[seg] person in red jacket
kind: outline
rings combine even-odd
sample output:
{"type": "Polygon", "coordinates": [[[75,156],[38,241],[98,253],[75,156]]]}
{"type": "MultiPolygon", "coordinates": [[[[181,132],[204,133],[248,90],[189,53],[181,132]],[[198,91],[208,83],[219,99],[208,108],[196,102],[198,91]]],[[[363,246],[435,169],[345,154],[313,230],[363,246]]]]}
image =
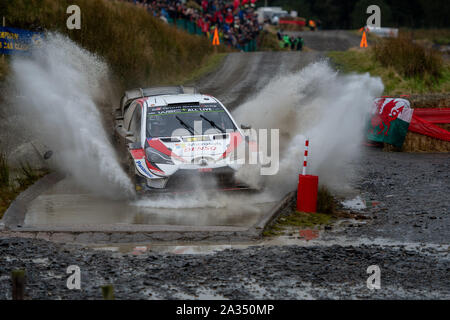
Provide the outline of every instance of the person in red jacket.
{"type": "Polygon", "coordinates": [[[206,34],[209,30],[209,26],[210,26],[209,22],[205,20],[203,23],[202,28],[202,32],[206,34]]]}
{"type": "Polygon", "coordinates": [[[234,10],[237,10],[238,9],[240,4],[240,0],[234,0],[234,6],[233,4],[234,10]]]}
{"type": "Polygon", "coordinates": [[[206,13],[208,8],[208,1],[206,0],[202,0],[201,5],[204,13],[206,13]]]}
{"type": "Polygon", "coordinates": [[[232,9],[229,9],[226,16],[225,21],[228,24],[232,24],[234,22],[234,18],[232,13],[231,10],[232,9]]]}

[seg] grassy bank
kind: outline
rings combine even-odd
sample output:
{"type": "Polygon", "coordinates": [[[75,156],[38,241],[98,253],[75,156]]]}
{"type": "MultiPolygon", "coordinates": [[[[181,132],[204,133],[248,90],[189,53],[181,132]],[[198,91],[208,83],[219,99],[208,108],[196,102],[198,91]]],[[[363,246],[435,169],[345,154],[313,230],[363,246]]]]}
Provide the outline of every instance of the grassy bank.
{"type": "MultiPolygon", "coordinates": [[[[412,37],[404,34],[397,39],[378,39],[369,49],[355,49],[344,52],[331,52],[329,55],[337,68],[344,72],[369,73],[373,76],[380,76],[385,86],[385,95],[397,96],[406,94],[413,108],[431,108],[448,107],[450,99],[450,64],[442,58],[441,54],[422,44],[411,41],[412,37]]],[[[389,151],[420,152],[450,152],[450,143],[415,133],[409,132],[401,149],[385,144],[384,150],[389,151]]],[[[421,37],[429,41],[438,35],[430,31],[419,31],[414,34],[416,38],[422,33],[421,37]]],[[[437,125],[449,131],[449,125],[437,125]]],[[[447,36],[444,32],[442,36],[447,36]]]]}
{"type": "Polygon", "coordinates": [[[274,236],[288,234],[294,230],[303,229],[312,229],[319,230],[331,225],[340,218],[351,218],[358,219],[362,217],[339,209],[340,205],[339,203],[326,186],[321,186],[318,191],[317,200],[317,213],[309,213],[297,211],[293,207],[287,210],[287,212],[283,213],[273,222],[266,227],[263,233],[264,236],[274,236]]]}
{"type": "Polygon", "coordinates": [[[354,49],[343,52],[329,52],[328,55],[336,66],[338,70],[345,72],[368,73],[381,78],[385,86],[384,94],[388,95],[403,94],[419,94],[433,92],[437,93],[450,92],[450,67],[449,63],[445,63],[442,69],[441,78],[430,82],[428,79],[419,77],[408,77],[402,74],[392,66],[383,66],[381,62],[377,61],[374,56],[373,49],[370,48],[366,50],[362,49],[354,49]]]}
{"type": "Polygon", "coordinates": [[[408,29],[404,28],[399,30],[399,34],[402,36],[411,38],[415,40],[425,40],[431,43],[441,45],[450,45],[450,29],[408,29]]]}
{"type": "Polygon", "coordinates": [[[276,30],[273,28],[268,28],[264,30],[260,34],[259,38],[259,42],[258,47],[260,51],[283,51],[284,49],[280,47],[278,37],[277,39],[276,30]]]}
{"type": "Polygon", "coordinates": [[[448,62],[444,64],[441,77],[435,81],[429,82],[427,78],[413,77],[408,77],[403,75],[392,66],[384,66],[374,58],[373,50],[369,48],[366,50],[354,49],[346,51],[337,51],[329,52],[328,55],[336,66],[337,69],[344,72],[369,73],[373,76],[380,77],[385,85],[384,94],[388,95],[401,94],[413,94],[435,92],[450,92],[450,66],[448,62]]]}
{"type": "Polygon", "coordinates": [[[344,72],[369,73],[373,76],[377,76],[381,78],[385,86],[385,90],[384,94],[390,95],[397,94],[409,94],[439,92],[450,92],[450,64],[444,61],[438,52],[432,50],[413,43],[410,39],[404,38],[397,39],[380,39],[368,49],[353,49],[343,52],[333,52],[327,53],[338,69],[344,72]]]}
{"type": "Polygon", "coordinates": [[[142,8],[124,2],[103,0],[39,0],[35,1],[23,0],[3,0],[0,9],[0,13],[6,17],[7,25],[20,28],[31,29],[43,28],[44,30],[57,31],[66,35],[86,49],[104,58],[125,87],[142,86],[174,82],[178,82],[190,75],[206,62],[213,53],[213,48],[205,37],[191,35],[172,27],[153,17],[142,8]],[[81,10],[81,30],[68,30],[66,26],[66,19],[70,16],[66,12],[67,6],[77,4],[81,10]]]}

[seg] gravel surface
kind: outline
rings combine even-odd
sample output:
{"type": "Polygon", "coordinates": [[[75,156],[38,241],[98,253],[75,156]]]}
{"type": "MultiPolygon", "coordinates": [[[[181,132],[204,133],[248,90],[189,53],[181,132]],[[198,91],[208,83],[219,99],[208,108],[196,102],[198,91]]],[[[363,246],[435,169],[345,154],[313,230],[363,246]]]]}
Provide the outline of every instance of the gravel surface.
{"type": "Polygon", "coordinates": [[[329,298],[420,299],[450,299],[450,261],[448,248],[449,230],[449,189],[450,155],[384,153],[377,150],[367,150],[358,168],[361,177],[356,181],[363,196],[368,200],[380,201],[379,205],[361,212],[371,218],[366,224],[352,224],[325,232],[319,245],[255,246],[244,249],[228,249],[212,254],[180,255],[152,252],[136,255],[56,244],[41,240],[19,239],[0,239],[0,299],[10,299],[10,270],[26,268],[28,278],[27,291],[31,299],[92,299],[101,298],[99,286],[109,283],[114,283],[117,299],[180,299],[187,298],[216,299],[325,299],[329,298]],[[82,273],[82,290],[68,290],[65,285],[67,279],[66,268],[72,264],[79,265],[82,273]],[[378,265],[381,270],[381,289],[372,291],[366,287],[367,275],[366,270],[369,265],[378,265]]]}
{"type": "Polygon", "coordinates": [[[351,298],[412,298],[416,299],[429,298],[449,299],[449,260],[433,250],[428,250],[427,254],[410,251],[401,246],[390,247],[372,246],[351,246],[307,247],[295,246],[251,247],[244,250],[229,249],[210,255],[181,255],[148,253],[140,256],[124,255],[103,251],[85,250],[25,239],[0,240],[0,249],[2,253],[0,284],[0,299],[10,299],[10,284],[8,276],[11,269],[26,268],[28,280],[27,286],[28,298],[37,299],[101,299],[100,286],[109,283],[114,284],[117,299],[177,299],[181,298],[264,299],[306,299],[351,298]],[[67,290],[66,285],[66,268],[74,263],[81,268],[82,290],[67,290]],[[381,268],[382,289],[373,291],[366,288],[367,267],[374,264],[381,268]]]}
{"type": "Polygon", "coordinates": [[[376,206],[365,211],[374,219],[371,223],[352,228],[345,229],[342,233],[349,237],[356,238],[363,236],[371,238],[384,238],[408,242],[422,242],[438,244],[449,244],[450,236],[450,154],[422,154],[391,152],[385,152],[367,149],[357,167],[357,180],[353,182],[360,190],[362,197],[370,201],[381,202],[376,206]]]}
{"type": "MultiPolygon", "coordinates": [[[[344,51],[354,47],[359,47],[361,40],[361,35],[344,30],[322,30],[324,31],[307,32],[299,32],[293,31],[289,32],[283,32],[289,35],[300,36],[304,39],[304,44],[306,47],[315,51],[344,51]]],[[[370,46],[370,40],[369,43],[370,46]]]]}

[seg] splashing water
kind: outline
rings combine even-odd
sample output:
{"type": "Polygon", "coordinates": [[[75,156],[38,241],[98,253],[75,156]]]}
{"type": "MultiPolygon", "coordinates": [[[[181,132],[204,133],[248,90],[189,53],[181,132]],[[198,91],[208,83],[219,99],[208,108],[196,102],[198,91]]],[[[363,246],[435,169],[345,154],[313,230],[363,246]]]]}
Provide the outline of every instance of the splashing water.
{"type": "Polygon", "coordinates": [[[33,49],[32,55],[24,57],[17,57],[12,61],[13,85],[23,99],[16,101],[17,107],[24,115],[26,119],[24,130],[32,130],[37,137],[54,151],[54,155],[58,168],[71,175],[80,187],[103,196],[118,197],[131,195],[133,191],[131,184],[116,158],[116,154],[108,138],[102,123],[102,117],[98,108],[98,101],[107,102],[108,70],[107,65],[96,56],[81,48],[67,38],[58,34],[48,34],[47,39],[42,47],[33,49]]]}
{"type": "Polygon", "coordinates": [[[246,180],[258,180],[258,184],[264,184],[270,193],[282,194],[295,189],[303,161],[304,141],[307,136],[310,140],[308,167],[308,174],[318,175],[320,182],[335,190],[346,185],[351,169],[349,162],[357,160],[361,152],[360,147],[363,140],[367,115],[374,98],[383,92],[382,79],[371,77],[367,74],[361,75],[341,75],[334,71],[326,61],[319,61],[308,66],[296,73],[276,78],[269,83],[265,88],[249,101],[238,107],[234,114],[240,123],[249,123],[256,129],[280,129],[280,162],[278,174],[271,176],[260,176],[258,171],[258,177],[248,177],[248,170],[243,170],[236,175],[246,180]]]}
{"type": "Polygon", "coordinates": [[[218,195],[212,199],[200,192],[194,195],[155,199],[141,201],[136,204],[157,207],[186,208],[207,207],[220,208],[227,207],[232,208],[248,204],[275,201],[290,191],[295,190],[303,161],[305,135],[310,138],[310,155],[308,159],[308,174],[319,175],[320,182],[335,190],[346,188],[352,169],[349,163],[358,160],[368,112],[374,99],[382,93],[383,85],[380,79],[364,75],[340,75],[330,67],[326,61],[321,61],[312,64],[296,73],[276,78],[250,100],[237,108],[233,114],[239,123],[249,123],[255,128],[280,130],[280,161],[278,174],[270,176],[261,176],[259,166],[244,166],[237,174],[237,178],[254,187],[265,187],[263,193],[241,197],[218,195]]]}

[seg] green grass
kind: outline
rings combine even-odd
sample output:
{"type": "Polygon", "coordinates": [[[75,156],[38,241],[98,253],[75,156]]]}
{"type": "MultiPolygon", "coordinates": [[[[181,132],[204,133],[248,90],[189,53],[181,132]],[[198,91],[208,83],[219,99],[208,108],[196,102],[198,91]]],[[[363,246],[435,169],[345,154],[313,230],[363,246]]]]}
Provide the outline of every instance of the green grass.
{"type": "Polygon", "coordinates": [[[281,48],[279,44],[280,42],[277,37],[276,32],[270,29],[268,30],[263,30],[259,36],[259,40],[258,47],[260,51],[284,51],[288,49],[281,48]]]}
{"type": "Polygon", "coordinates": [[[409,37],[416,40],[427,40],[434,44],[443,45],[450,45],[450,28],[444,29],[409,29],[403,28],[398,31],[401,36],[409,37]]]}
{"type": "Polygon", "coordinates": [[[308,213],[296,211],[286,215],[281,216],[273,223],[266,228],[263,232],[263,236],[274,236],[283,234],[286,229],[290,227],[311,228],[319,228],[323,226],[332,224],[337,218],[336,205],[336,201],[335,199],[326,186],[321,186],[318,191],[317,204],[317,213],[308,213]]]}
{"type": "Polygon", "coordinates": [[[317,202],[317,211],[323,213],[329,214],[333,214],[335,212],[336,206],[335,200],[334,198],[326,186],[321,186],[318,191],[317,202]]]}
{"type": "Polygon", "coordinates": [[[295,211],[290,214],[280,217],[275,223],[268,227],[263,231],[263,236],[273,236],[282,235],[286,229],[290,227],[309,228],[316,229],[328,225],[332,224],[336,219],[333,215],[329,214],[321,213],[308,213],[295,211]]]}
{"type": "Polygon", "coordinates": [[[382,63],[376,60],[372,51],[372,47],[367,49],[349,50],[344,52],[338,51],[329,52],[328,55],[338,70],[347,73],[355,72],[356,73],[367,73],[381,78],[385,86],[384,94],[388,95],[403,94],[417,94],[433,92],[450,92],[450,67],[449,63],[444,63],[441,72],[441,76],[438,80],[434,80],[424,77],[408,77],[403,75],[392,66],[383,66],[382,63]]]}
{"type": "Polygon", "coordinates": [[[441,78],[444,62],[441,54],[433,49],[418,44],[405,37],[401,37],[397,38],[387,38],[376,42],[372,49],[374,58],[385,67],[392,67],[402,75],[408,78],[423,78],[430,82],[430,83],[441,78]]]}
{"type": "Polygon", "coordinates": [[[292,226],[309,228],[313,228],[331,224],[333,221],[333,216],[329,214],[319,213],[308,213],[295,211],[291,214],[285,217],[280,218],[278,222],[278,226],[292,226]]]}

